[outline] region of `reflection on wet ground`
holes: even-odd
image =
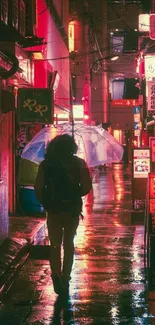
[[[0,324],[4,325],[9,324],[15,324],[36,325],[41,324],[48,325],[52,324],[99,325],[135,325],[139,324],[144,325],[155,325],[155,288],[148,289],[148,284],[147,271],[145,267],[144,250],[144,228],[143,221],[137,224],[133,218],[132,214],[131,191],[131,177],[128,168],[124,168],[123,165],[117,165],[112,168],[108,168],[99,172],[96,170],[93,176],[93,193],[90,193],[84,201],[84,220],[81,220],[75,241],[76,250],[71,282],[70,285],[70,294],[68,298],[62,297],[57,297],[53,290],[50,275],[49,264],[47,260],[30,258],[20,272],[16,280],[4,298],[4,303],[1,307],[0,320]]]

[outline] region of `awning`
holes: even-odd
[[[69,122],[70,111],[67,107],[66,109],[66,106],[60,105],[55,103],[54,106],[54,119],[55,123],[60,122]]]
[[[9,78],[17,72],[17,71],[21,73],[22,71],[22,70],[19,66],[19,62],[16,56],[13,54],[5,50],[6,51],[0,51],[0,77],[3,79],[7,79]]]
[[[66,105],[62,105],[55,103],[54,104],[54,112],[55,114],[59,114],[63,112],[64,114],[65,112],[68,116],[70,113],[70,109],[65,106]]]

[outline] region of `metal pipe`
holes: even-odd
[[[102,82],[102,98],[103,106],[102,113],[103,111],[102,117],[103,115],[103,121],[101,122],[107,123],[109,118],[109,69],[108,64],[106,59],[105,61],[103,57],[103,63]],[[108,31],[108,27],[107,23],[108,19],[108,2],[107,0],[103,0],[103,42],[105,50],[104,55],[106,58],[109,54],[109,48]]]

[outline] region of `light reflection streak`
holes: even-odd
[[[116,193],[116,199],[117,201],[121,201],[123,198],[124,193],[122,192],[118,193]]]
[[[78,258],[76,266],[72,275],[76,284],[76,294],[79,300],[85,301],[90,300],[91,301],[94,288],[96,292],[103,292],[112,294],[118,292],[120,296],[122,290],[130,290],[130,299],[132,299],[132,303],[129,308],[134,310],[134,315],[136,311],[134,309],[139,308],[139,302],[141,301],[144,287],[142,281],[144,276],[141,271],[141,253],[143,236],[142,235],[142,231],[138,226],[135,230],[132,246],[129,245],[128,251],[130,255],[131,264],[132,264],[131,270],[132,276],[129,274],[129,284],[121,283],[120,271],[123,272],[124,262],[116,258],[116,259],[112,267],[110,281],[105,278],[103,281],[94,281],[94,275],[91,276],[91,272],[93,275],[92,267],[97,271],[97,264],[89,258],[89,250],[87,255],[87,249],[93,245],[92,238],[89,234],[88,230],[90,221],[88,220],[92,217],[90,213],[80,225],[76,239],[76,242],[80,250],[80,261]],[[94,185],[94,199],[96,208],[101,208],[102,204],[116,199],[120,201],[123,199],[124,191],[124,184],[121,177],[116,177],[115,173],[115,182],[111,174],[104,182],[104,176],[103,178],[102,187],[99,183]],[[120,210],[120,204],[115,205],[115,214],[111,219],[111,223],[114,227],[111,227],[112,235],[114,239],[112,242],[108,241],[106,243],[106,237],[104,233],[103,245],[106,246],[107,256],[118,256],[121,245],[121,239],[124,225],[119,221],[120,215],[116,212]],[[121,319],[122,307],[121,302],[113,301],[114,302],[109,301],[111,325],[121,324]],[[105,225],[105,214],[101,212],[99,218],[100,225]],[[101,271],[106,272],[110,272],[106,267]],[[77,272],[77,264],[79,269],[83,270],[83,272]],[[110,182],[110,186],[106,187],[107,181]],[[70,292],[74,295],[74,289]],[[89,275],[85,274],[89,271]],[[138,287],[135,287],[135,282],[136,284]],[[125,281],[128,280],[126,277]]]
[[[110,312],[111,316],[112,323],[113,325],[120,324],[120,321],[118,319],[119,311],[119,307],[115,304],[117,303],[112,303]]]
[[[80,300],[81,298],[83,299],[88,297],[88,279],[89,277],[86,271],[84,274],[81,271],[82,270],[88,270],[89,259],[88,258],[87,254],[85,253],[85,248],[88,247],[89,247],[89,237],[86,232],[88,227],[87,228],[88,218],[89,220],[88,216],[82,221],[81,219],[79,225],[75,239],[75,251],[77,245],[77,257],[78,255],[78,250],[80,250],[84,252],[80,255],[80,259],[78,259],[78,269],[77,266],[74,268],[76,261],[74,260],[73,266],[72,277],[73,283],[77,285],[75,286],[74,287],[74,291],[71,286],[70,290],[70,294],[73,295],[75,290],[76,288],[76,291],[79,287],[79,284],[86,283],[84,290],[80,290],[79,296]],[[76,280],[78,277],[78,281]],[[77,271],[79,271],[80,269],[80,272]]]
[[[119,228],[123,226],[121,225],[117,220],[113,222],[114,225]]]
[[[136,282],[141,283],[144,279],[144,273],[143,275],[142,270],[141,261],[142,263],[141,254],[141,250],[143,246],[144,240],[139,228],[141,227],[137,226],[136,226],[134,234],[133,242],[131,250],[131,255],[132,255],[131,259],[132,265],[131,272],[133,276],[133,282],[138,283]],[[132,304],[133,308],[138,308],[139,304],[139,302],[143,293],[143,290],[135,290],[137,291],[132,292]],[[143,324],[143,320],[141,320],[139,324]]]

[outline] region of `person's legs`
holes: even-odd
[[[64,223],[64,233],[63,244],[64,250],[63,269],[62,273],[63,275],[63,280],[66,285],[68,285],[69,284],[70,276],[72,269],[73,262],[74,258],[74,239],[79,222],[79,217],[69,216],[69,218],[66,218],[65,222]]]
[[[48,234],[51,246],[50,249],[50,255],[49,259],[51,270],[53,283],[55,292],[58,293],[60,293],[61,287],[61,248],[63,232],[62,226],[61,224],[59,215],[57,215],[53,213],[49,213],[48,216],[47,224],[48,230]]]

